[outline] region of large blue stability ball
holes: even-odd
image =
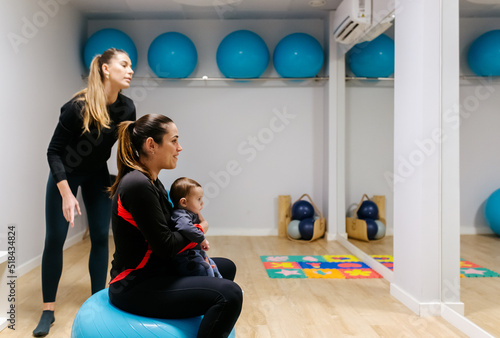
[[[314,226],[315,220],[312,216],[308,218],[302,219],[299,224],[299,231],[302,239],[307,240],[308,240],[312,239],[314,231]]]
[[[377,206],[374,202],[370,200],[367,200],[362,202],[357,212],[357,217],[360,219],[371,219],[375,220],[378,219],[379,213],[378,207]]]
[[[125,337],[129,338],[150,337],[195,338],[197,333],[203,316],[183,319],[161,319],[138,316],[118,309],[109,302],[108,289],[104,289],[91,296],[80,308],[74,320],[71,333],[71,338],[97,338],[101,337],[112,338]],[[229,337],[235,338],[234,328]]]
[[[485,206],[485,217],[488,224],[494,233],[500,236],[500,188],[491,194],[487,200]]]
[[[395,49],[393,40],[384,33],[371,41],[364,42],[356,45],[348,52],[347,57],[348,63],[351,70],[357,77],[388,77],[394,73],[394,59]]]
[[[500,30],[493,30],[483,34],[476,39],[471,45],[468,52],[468,62],[469,66],[474,73],[480,76],[500,76]]]
[[[286,78],[291,78],[314,77],[319,72],[323,65],[324,59],[323,49],[320,43],[312,36],[304,33],[293,33],[283,38],[274,49],[273,58],[274,67],[280,76]]]
[[[153,40],[148,50],[148,63],[152,71],[160,78],[186,78],[193,72],[197,64],[198,56],[196,48],[194,44],[186,35],[176,32],[168,32],[160,35]]]
[[[227,35],[218,46],[216,57],[218,67],[222,74],[228,78],[257,78],[261,76],[267,68],[269,61],[269,51],[265,42],[260,36],[253,32],[246,30],[238,30]]]
[[[309,218],[314,216],[314,208],[310,202],[304,200],[300,200],[295,202],[292,206],[292,219],[295,220],[302,220],[306,218]]]
[[[116,29],[107,28],[98,31],[91,36],[87,41],[84,48],[84,62],[87,68],[90,69],[91,62],[94,57],[101,54],[109,48],[114,48],[121,49],[127,52],[132,63],[132,68],[135,69],[137,62],[137,49],[132,39],[128,35],[121,31]]]

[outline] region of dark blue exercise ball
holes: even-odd
[[[299,231],[302,239],[306,240],[310,240],[313,236],[314,230],[314,224],[315,220],[312,216],[308,218],[302,219],[299,224]]]
[[[368,200],[364,201],[363,201],[357,212],[357,215],[359,219],[374,219],[374,220],[378,219],[379,211],[377,205],[373,201]]]
[[[257,78],[261,76],[267,68],[269,63],[269,51],[265,42],[258,34],[247,30],[238,30],[227,35],[218,46],[216,57],[218,67],[222,74],[228,78]]]
[[[306,218],[309,218],[314,216],[314,208],[310,202],[303,200],[299,200],[292,205],[292,219],[295,220],[302,220]]]
[[[367,235],[369,240],[371,240],[375,239],[376,236],[378,231],[378,226],[375,220],[373,219],[367,218],[365,220],[367,227]]]
[[[107,28],[98,31],[91,36],[86,42],[83,55],[85,64],[88,70],[90,69],[91,61],[96,55],[100,55],[105,51],[110,48],[123,49],[129,56],[132,64],[132,68],[135,69],[137,62],[137,49],[132,39],[128,35],[121,31],[116,29]]]
[[[148,50],[148,63],[152,71],[160,78],[186,78],[193,72],[197,64],[198,56],[196,48],[194,44],[186,35],[176,32],[168,32],[160,35],[153,40]]]
[[[360,43],[351,48],[347,54],[347,58],[349,67],[354,74],[359,77],[388,77],[394,73],[394,59],[395,51],[394,40],[384,34],[383,34],[372,40]]]
[[[274,49],[273,58],[274,67],[280,76],[286,78],[291,78],[314,77],[319,72],[323,65],[324,59],[323,49],[320,43],[312,36],[304,33],[293,33],[283,38]]]
[[[468,62],[469,66],[474,73],[480,76],[500,76],[500,30],[493,30],[483,34],[476,39],[471,45],[468,52]]]

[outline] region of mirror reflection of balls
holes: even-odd
[[[385,224],[381,221],[379,220],[375,220],[375,222],[377,226],[377,230],[375,235],[373,239],[378,240],[376,239],[380,239],[384,237],[386,233],[386,228]]]
[[[228,78],[257,78],[261,76],[268,67],[270,57],[267,45],[261,37],[255,33],[247,30],[238,30],[227,35],[221,42],[218,47],[216,55],[217,64],[222,74]]]
[[[283,38],[277,45],[274,50],[273,57],[273,64],[278,74],[282,77],[287,78],[315,77],[323,66],[324,58],[324,53],[321,44],[313,36],[303,33],[293,33]]]
[[[168,32],[160,35],[153,40],[148,50],[148,63],[152,71],[160,78],[186,78],[193,72],[197,64],[198,56],[196,48],[194,44],[186,35],[176,32]]]
[[[476,75],[483,76],[500,76],[500,30],[493,30],[483,34],[473,41],[469,49],[467,57],[469,66]]]
[[[363,201],[357,212],[357,217],[360,219],[371,219],[375,220],[378,219],[379,213],[377,205],[373,201],[367,200],[368,201]]]
[[[126,34],[120,30],[107,28],[109,29],[103,29],[98,31],[89,37],[84,47],[83,58],[87,69],[90,69],[90,65],[92,60],[96,55],[100,55],[109,48],[121,49],[128,53],[129,56],[132,63],[132,68],[135,69],[137,62],[137,49],[132,39]]]

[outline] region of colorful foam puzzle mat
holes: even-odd
[[[382,278],[382,276],[376,272],[356,257],[352,255],[312,255],[308,256],[288,255],[275,255],[273,256],[260,256],[267,273],[270,278],[311,278],[334,279],[359,279]],[[461,278],[490,277],[500,277],[500,274],[465,260],[461,259],[460,266],[461,274]],[[373,255],[370,256],[389,269],[393,271],[393,256],[389,255]]]
[[[334,279],[356,279],[383,278],[380,275],[356,257],[352,255],[324,255],[320,256],[316,255],[308,256],[289,256],[282,255],[278,256],[260,256],[267,273],[270,278],[311,278]]]

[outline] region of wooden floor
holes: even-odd
[[[500,278],[460,278],[461,290],[461,300],[465,306],[465,316],[472,321],[493,335],[500,337],[500,326],[498,323],[500,316]],[[494,271],[500,274],[500,237],[493,235],[461,235],[461,258]],[[393,255],[393,237],[386,237],[380,241],[370,242],[366,242],[355,240],[348,240],[354,245],[369,255]]]
[[[335,242],[328,242],[322,239],[311,243],[297,243],[275,237],[209,237],[211,245],[210,255],[230,257],[238,266],[237,282],[245,292],[243,310],[236,327],[237,337],[361,337],[466,337],[440,317],[419,318],[398,301],[389,295],[389,283],[382,279],[349,280],[329,279],[269,279],[260,260],[260,255],[303,255],[348,254],[347,250]],[[90,294],[90,283],[87,271],[89,244],[86,240],[66,250],[64,258],[64,270],[57,299],[56,320],[48,337],[69,337],[73,320],[80,306]],[[466,304],[466,315],[494,334],[500,334],[499,328],[492,329],[500,316],[500,306],[496,304],[500,290],[498,283],[489,285],[492,278],[462,279],[462,297]],[[41,313],[40,269],[36,268],[17,280],[17,304],[16,331],[5,329],[0,335],[7,337],[30,337]],[[462,240],[463,250],[471,252],[470,256],[464,252],[463,258],[500,272],[498,238],[473,236]],[[382,251],[373,254],[391,254],[393,244],[388,242]],[[496,254],[492,255],[488,245],[495,245]],[[109,251],[113,251],[112,240]]]

